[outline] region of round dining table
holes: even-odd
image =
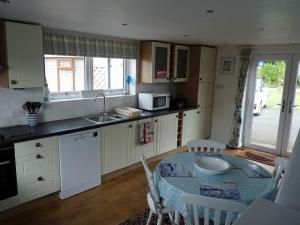
[[[163,159],[160,163],[172,163],[181,164],[186,172],[187,171],[193,174],[193,177],[162,177],[160,171],[160,166],[158,165],[155,169],[153,175],[154,182],[161,197],[163,198],[165,206],[176,210],[178,218],[179,213],[185,218],[188,214],[188,210],[184,203],[180,200],[179,196],[182,194],[191,194],[200,195],[200,185],[217,186],[222,186],[225,181],[232,181],[236,183],[240,196],[240,200],[231,200],[234,201],[238,201],[245,204],[249,204],[258,198],[264,198],[270,200],[274,200],[276,189],[275,180],[268,171],[271,177],[267,178],[253,178],[248,176],[242,169],[246,164],[253,164],[253,162],[240,157],[225,155],[221,157],[231,165],[230,169],[223,174],[217,175],[208,175],[200,172],[195,166],[194,162],[197,153],[191,152],[187,153],[180,153]]]

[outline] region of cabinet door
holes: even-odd
[[[133,145],[132,149],[133,151],[133,157],[134,163],[139,162],[142,154],[147,158],[152,157],[156,155],[156,151],[157,131],[157,123],[154,122],[158,119],[156,118],[148,118],[150,119],[140,120],[135,122],[134,124],[133,135],[133,141],[132,139]],[[148,122],[153,123],[154,129],[154,141],[146,144],[140,144],[139,138],[140,136],[140,129],[143,124],[145,123]]]
[[[104,174],[123,168],[131,164],[132,160],[131,159],[131,155],[130,148],[131,150],[132,128],[132,123],[125,123],[121,124],[113,125],[103,128],[102,139],[102,170]]]
[[[199,108],[203,108],[210,107],[212,106],[213,94],[213,83],[205,83],[199,82],[198,91],[198,104],[197,104]]]
[[[178,114],[176,113],[172,114],[158,117],[158,129],[157,136],[158,134],[157,141],[157,154],[159,154],[164,153],[177,148],[177,142],[178,122]]]
[[[175,62],[174,69],[174,81],[177,82],[183,82],[188,80],[189,66],[189,47],[185,46],[177,45],[175,45],[175,49],[174,62]]]
[[[210,137],[211,129],[211,115],[212,109],[211,107],[207,107],[209,108],[199,109],[199,126],[200,131],[199,136],[200,138],[205,139]]]
[[[183,145],[186,145],[189,141],[200,138],[200,135],[199,112],[196,108],[195,110],[191,110],[184,112],[183,123]]]
[[[6,22],[6,32],[7,48],[8,62],[9,82],[11,88],[22,88],[43,87],[45,82],[44,81],[44,67],[43,46],[42,27],[40,26],[24,24],[10,22]]]
[[[156,42],[152,42],[152,54],[153,60],[152,58],[152,63],[153,69],[152,67],[153,75],[152,73],[154,83],[169,82],[169,72],[170,52],[170,44],[160,43]]]
[[[201,47],[200,65],[199,76],[199,80],[202,82],[212,82],[214,79],[215,70],[216,54],[216,49],[214,48],[205,47]]]
[[[19,202],[22,203],[38,198],[57,191],[60,189],[59,162],[58,150],[54,151],[47,151],[39,153],[40,157],[36,157],[36,154],[32,154],[16,158],[16,168],[17,176],[18,190]]]

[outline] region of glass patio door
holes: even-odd
[[[293,59],[292,68],[290,79],[290,83],[288,91],[288,99],[286,107],[286,116],[285,123],[283,140],[282,149],[282,155],[289,155],[292,151],[296,138],[300,128],[300,55],[294,55]]]
[[[247,147],[277,154],[286,154],[288,143],[292,143],[293,139],[287,141],[296,128],[288,125],[293,121],[290,111],[291,101],[292,98],[291,93],[295,93],[295,87],[291,86],[293,73],[292,72],[293,59],[292,55],[255,55],[250,71],[247,89],[247,103],[246,118],[244,130],[245,135],[244,144]],[[293,112],[295,107],[291,108]]]

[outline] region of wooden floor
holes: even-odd
[[[141,166],[135,166],[137,167],[123,174],[104,182],[101,186],[87,191],[76,196],[64,200],[60,200],[57,193],[36,200],[19,206],[13,209],[0,213],[0,225],[86,225],[117,225],[125,220],[134,216],[145,210],[147,206],[146,200],[147,186],[145,174]],[[150,164],[153,169],[159,161],[159,160],[157,159]],[[233,154],[233,151],[227,151],[228,154]],[[177,150],[172,153],[177,152]]]

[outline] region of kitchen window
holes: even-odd
[[[134,59],[111,58],[89,57],[61,56],[45,55],[45,74],[50,94],[50,100],[77,98],[81,98],[81,90],[95,90],[104,89],[107,95],[128,94],[128,86],[126,81],[127,81],[130,75],[135,77],[136,67],[136,60]]]

